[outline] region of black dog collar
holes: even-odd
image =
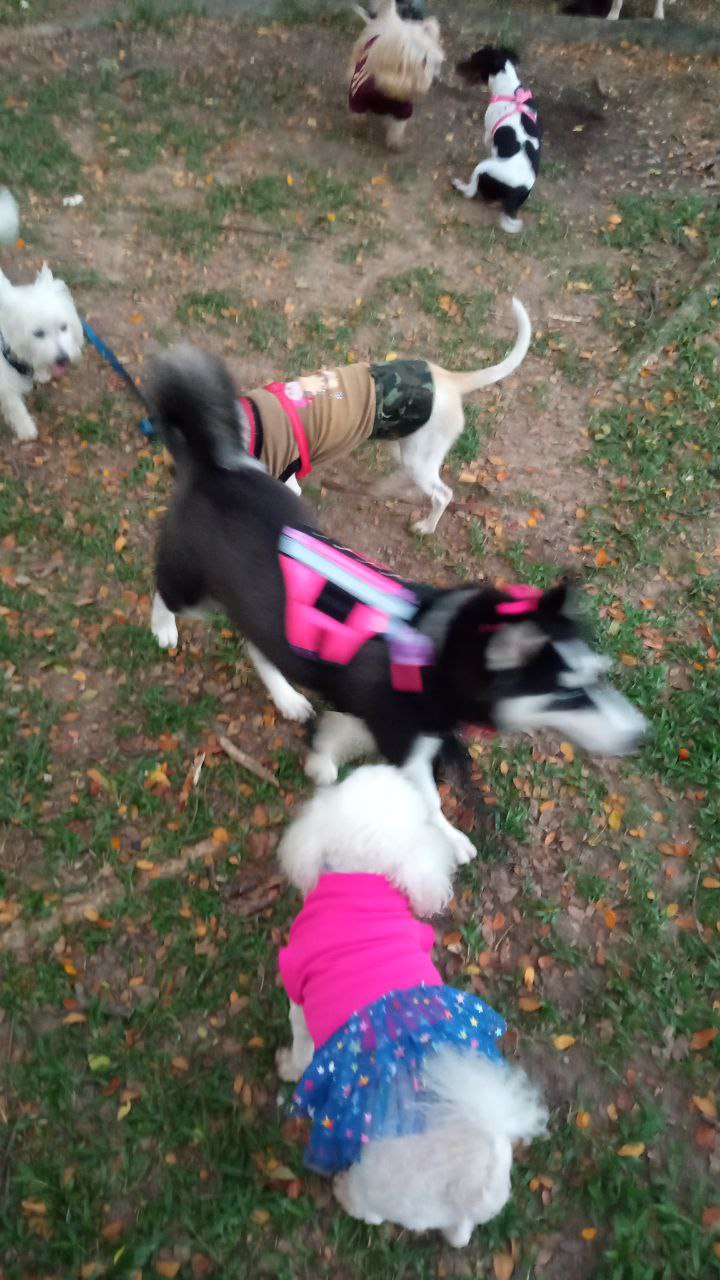
[[[33,377],[33,366],[19,359],[13,352],[3,335],[0,332],[0,352],[6,361],[20,376]]]

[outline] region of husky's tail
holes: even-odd
[[[489,1136],[506,1137],[511,1143],[517,1140],[529,1141],[545,1132],[548,1113],[537,1089],[520,1069],[447,1047],[441,1047],[438,1052],[425,1058],[422,1080],[433,1096],[428,1104],[432,1111],[434,1124],[439,1123],[467,1128]]]
[[[0,244],[11,244],[17,239],[19,232],[19,209],[15,199],[7,187],[0,185]]]
[[[514,346],[507,356],[499,363],[490,367],[473,371],[452,373],[445,371],[446,375],[450,377],[455,387],[463,397],[475,391],[506,378],[518,368],[528,351],[532,335],[532,327],[528,313],[523,304],[513,296],[512,305],[517,324],[517,336]]]
[[[157,361],[147,389],[152,416],[160,428],[170,451],[175,456],[188,453],[196,465],[202,468],[238,469],[247,459],[242,438],[235,388],[227,368],[219,359],[188,344],[182,344]]]

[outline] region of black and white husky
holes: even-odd
[[[520,731],[551,729],[591,751],[616,754],[632,750],[645,730],[643,716],[600,678],[608,663],[589,648],[573,613],[565,584],[544,593],[528,588],[499,589],[478,585],[444,589],[400,579],[327,539],[314,527],[303,501],[244,452],[231,377],[220,361],[186,345],[159,362],[149,389],[153,412],[176,462],[176,482],[159,540],[151,628],[161,646],[177,644],[176,614],[214,604],[221,606],[248,643],[248,652],[280,713],[301,722],[312,714],[312,706],[293,684],[313,689],[336,709],[322,715],[305,769],[316,781],[333,781],[341,763],[373,749],[414,778],[436,823],[451,835],[459,861],[473,856],[474,846],[443,819],[431,766],[443,742],[465,724]]]
[[[522,86],[516,70],[519,56],[511,49],[485,46],[457,65],[457,70],[468,82],[489,85],[490,98],[484,121],[484,142],[490,153],[488,157],[477,164],[468,183],[454,177],[453,184],[467,199],[479,196],[490,203],[500,203],[503,211],[500,218],[500,226],[510,234],[518,233],[523,225],[518,213],[533,188],[539,169],[541,142],[541,133],[538,112],[532,93]]]

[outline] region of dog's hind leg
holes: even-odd
[[[153,599],[151,615],[151,630],[161,648],[176,648],[178,643],[178,630],[175,616],[166,605],[160,593],[156,590]]]
[[[362,720],[350,715],[335,711],[327,711],[322,716],[314,734],[312,746],[305,763],[305,773],[321,786],[336,781],[340,765],[376,749],[374,738]]]
[[[302,723],[308,720],[314,713],[312,705],[306,697],[292,686],[277,668],[265,658],[255,646],[248,642],[247,650],[260,678],[276,707],[285,718]]]
[[[468,1245],[475,1225],[471,1219],[462,1219],[450,1227],[443,1230],[443,1236],[450,1245],[455,1248],[463,1248]]]
[[[442,830],[451,842],[458,865],[468,864],[476,855],[476,849],[467,836],[452,826],[442,812],[440,798],[432,773],[432,764],[440,746],[440,739],[432,737],[421,737],[417,742],[410,755],[403,765],[402,771],[419,792],[425,801],[430,821]]]
[[[310,1035],[302,1008],[291,1000],[289,1014],[290,1024],[293,1038],[291,1046],[280,1048],[276,1054],[276,1066],[280,1079],[287,1082],[293,1082],[299,1080],[311,1062],[314,1054],[314,1044]]]
[[[423,534],[434,533],[442,516],[453,497],[453,490],[440,478],[440,470],[450,446],[462,431],[463,419],[462,407],[458,397],[454,397],[455,403],[447,403],[437,394],[430,419],[419,431],[401,441],[402,464],[407,473],[420,490],[430,498],[431,508],[429,515],[415,524],[416,531]]]

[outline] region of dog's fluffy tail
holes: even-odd
[[[0,186],[0,244],[11,244],[17,239],[19,232],[19,209],[15,199],[7,187]]]
[[[528,351],[532,335],[532,325],[526,308],[517,298],[513,297],[512,304],[517,324],[517,336],[513,348],[501,362],[488,368],[465,372],[457,372],[443,371],[445,376],[449,378],[461,396],[466,396],[473,392],[506,378],[518,368]]]
[[[188,344],[182,344],[156,362],[147,390],[152,413],[166,440],[171,453],[176,454],[187,451],[198,466],[208,468],[237,469],[248,461],[243,444],[235,389],[227,368],[219,359]]]
[[[545,1132],[549,1114],[538,1091],[521,1069],[447,1047],[443,1047],[426,1059],[423,1072],[424,1082],[434,1097],[427,1105],[432,1109],[433,1122],[451,1126],[469,1127],[485,1135],[505,1137],[511,1142],[522,1140],[527,1142]]]

